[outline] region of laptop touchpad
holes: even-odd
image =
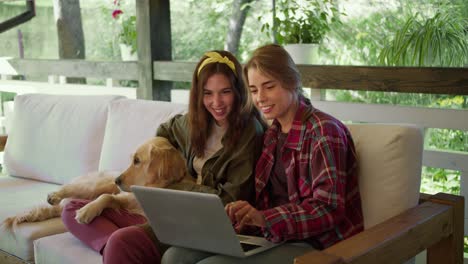
[[[244,243],[240,242],[242,243],[240,243],[243,250],[245,252],[261,247],[262,246],[252,244]]]

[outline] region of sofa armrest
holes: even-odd
[[[6,144],[8,136],[9,135],[0,135],[0,151],[4,151]]]
[[[424,202],[402,213],[337,244],[322,251],[312,251],[295,259],[295,264],[311,263],[335,264],[344,263],[400,263],[409,259],[427,248],[427,263],[438,263],[463,264],[463,239],[464,197],[440,193],[432,196],[422,195]]]

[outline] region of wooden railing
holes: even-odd
[[[120,87],[116,84],[118,80],[138,80],[138,71],[137,62],[100,62],[77,60],[45,60],[23,59],[4,59],[0,58],[0,91],[20,94],[27,93],[74,94],[109,94],[111,93],[123,95],[132,98],[136,98],[137,89],[133,88]],[[65,84],[65,77],[83,77],[101,79],[105,85],[73,84]],[[27,80],[29,78],[18,78],[25,81],[12,80],[13,76],[21,76],[46,77],[48,82],[31,82]]]
[[[403,93],[443,94],[468,96],[468,68],[431,68],[340,66],[308,65],[298,65],[302,75],[303,86],[313,89],[312,98],[314,106],[331,114],[342,120],[350,120],[360,122],[399,123],[413,123],[425,128],[444,128],[468,131],[468,109],[441,109],[392,105],[365,104],[327,101],[322,97],[321,89],[341,89],[359,91],[379,91]],[[133,79],[138,80],[142,78],[138,62],[100,62],[78,61],[40,60],[23,60],[15,59],[10,61],[10,69],[2,71],[0,66],[0,74],[60,76],[75,77],[87,77],[104,79],[111,83],[110,79]],[[423,165],[460,171],[461,175],[460,183],[462,196],[468,197],[468,152],[461,152],[445,150],[424,149]],[[153,61],[153,79],[164,84],[163,89],[167,89],[167,81],[177,81],[190,82],[196,64],[192,62]],[[138,98],[146,98],[153,92],[148,89],[158,89],[157,85],[149,88],[145,87],[145,82],[140,82],[137,92]],[[0,80],[0,91],[11,91],[11,82],[20,85],[21,81]],[[28,86],[44,87],[50,84],[28,82]],[[464,231],[468,231],[468,219],[465,218]],[[465,211],[468,211],[468,205],[465,205]]]

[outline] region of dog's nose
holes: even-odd
[[[120,185],[121,183],[121,176],[120,176],[115,179],[115,183],[116,185]]]

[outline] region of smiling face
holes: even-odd
[[[262,73],[255,68],[250,68],[247,73],[248,75],[248,85],[254,102],[256,106],[263,114],[268,119],[277,119],[281,126],[283,132],[288,132],[292,124],[297,107],[294,93],[291,91],[283,87],[281,83],[277,80]]]
[[[203,103],[208,112],[211,114],[218,126],[225,126],[229,123],[227,119],[232,109],[234,101],[234,93],[232,89],[231,84],[228,78],[223,74],[218,73],[213,75],[208,78],[204,87],[203,88]]]

